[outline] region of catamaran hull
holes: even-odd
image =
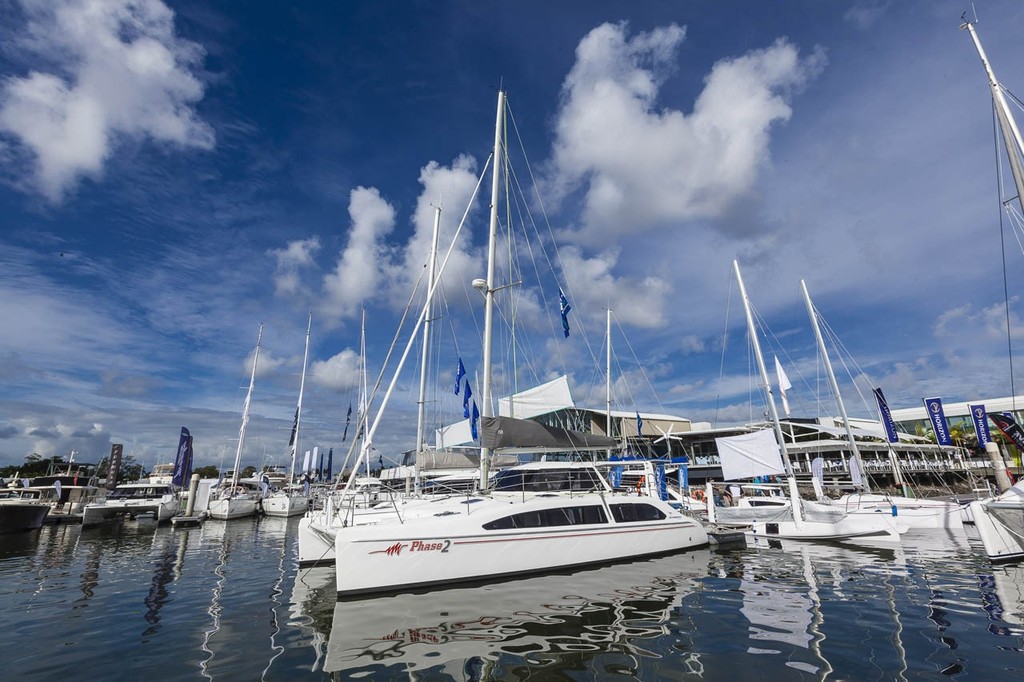
[[[987,556],[992,562],[1024,559],[1024,506],[1018,501],[1005,502],[987,501],[970,503],[975,526]]]
[[[657,524],[606,524],[593,528],[555,527],[524,531],[489,532],[480,530],[444,536],[431,531],[431,524],[416,524],[425,533],[418,533],[408,525],[399,524],[385,533],[366,534],[357,526],[338,530],[335,545],[338,596],[347,596],[453,584],[469,581],[488,580],[627,560],[703,546],[708,543],[707,533],[699,523],[687,517],[674,517]]]
[[[847,510],[850,515],[857,516],[868,514],[879,514],[893,516],[910,529],[940,529],[947,530],[963,528],[961,509],[962,505],[950,501],[922,499],[902,497],[886,497],[879,495],[848,495],[835,502],[836,506]],[[893,506],[897,511],[893,515]]]
[[[110,521],[126,517],[131,518],[151,515],[158,523],[168,521],[180,511],[180,502],[175,496],[161,502],[146,501],[115,503],[109,502],[87,504],[83,512],[82,523],[83,527],[98,525]]]
[[[310,508],[309,498],[304,495],[270,495],[262,500],[262,505],[263,511],[267,516],[280,517],[290,517],[305,514]]]
[[[888,519],[869,516],[857,520],[848,516],[836,522],[781,520],[773,522],[753,524],[748,533],[756,537],[761,537],[804,540],[839,540],[858,537],[873,537],[898,539],[900,534],[906,531],[906,527],[897,525]]]

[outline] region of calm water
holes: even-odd
[[[596,680],[611,679],[806,680],[1007,680],[1019,678],[1024,661],[1024,566],[993,567],[981,557],[969,535],[918,532],[891,546],[791,544],[714,552],[707,550],[569,574],[423,594],[335,603],[331,569],[296,569],[296,520],[263,519],[217,522],[189,530],[132,522],[112,528],[48,527],[27,536],[0,536],[0,605],[4,634],[0,642],[4,679],[172,679],[271,680],[313,679]]]

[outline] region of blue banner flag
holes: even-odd
[[[642,430],[643,422],[641,417],[637,411],[636,417],[637,431],[637,436],[642,435]]]
[[[189,430],[182,426],[175,462],[174,472],[171,483],[176,486],[183,487],[190,473],[185,470],[189,465],[188,457],[191,438]]]
[[[948,427],[942,406],[941,398],[932,398],[924,399],[924,404],[929,417],[932,423],[936,441],[939,445],[948,446],[953,445],[949,432]]]
[[[567,339],[570,334],[570,330],[568,320],[568,314],[572,309],[565,296],[561,288],[559,288],[560,312],[564,335]]]
[[[895,424],[881,388],[872,388],[881,416],[882,424],[885,430],[887,438],[890,443],[897,443],[899,440]]]
[[[457,396],[459,393],[462,380],[465,377],[466,373],[461,356],[458,360],[457,370],[454,388],[454,392]]]
[[[983,404],[969,405],[978,442],[978,447],[984,449],[987,444],[992,441],[991,435],[988,426],[988,418],[986,409]]]
[[[342,442],[346,442],[345,441],[347,437],[347,432],[350,424],[352,411],[352,406],[350,402],[347,413],[346,422],[343,434]]]
[[[299,408],[297,406],[294,418],[289,443],[289,448],[294,448],[296,439],[297,433],[299,414]]]
[[[1024,430],[1017,424],[1011,413],[992,413],[988,415],[1004,435],[1012,441],[1021,452],[1024,452]]]
[[[327,460],[326,473],[325,477],[328,482],[332,479],[332,468],[333,452],[333,448],[330,448],[328,454]]]
[[[471,421],[471,435],[473,440],[478,440],[478,432],[477,425],[479,418],[479,413],[475,399],[472,404]]]
[[[321,451],[319,454],[319,460],[316,472],[318,481],[323,481],[324,465],[324,453]]]
[[[470,410],[469,406],[472,393],[468,380],[466,380],[465,385],[465,389],[463,395],[464,418],[470,418]]]
[[[664,463],[657,463],[654,470],[656,488],[659,499],[665,501],[669,499],[667,489],[667,483]]]

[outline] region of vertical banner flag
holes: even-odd
[[[567,314],[571,311],[571,307],[566,298],[561,288],[559,288],[560,314],[564,335],[567,339],[570,335],[570,331]]]
[[[978,442],[978,447],[983,450],[988,442],[992,441],[991,435],[988,426],[988,418],[985,406],[981,404],[969,405],[970,410]]]
[[[191,437],[189,431],[186,427],[182,427],[174,466],[174,471],[171,484],[180,487],[184,486],[186,477],[185,469],[187,462],[189,441]]]
[[[471,436],[474,441],[478,439],[478,426],[479,413],[475,399],[472,404],[471,423]]]
[[[659,499],[664,501],[668,500],[667,484],[665,466],[662,462],[655,465],[654,472],[656,488]]]
[[[310,467],[306,471],[311,474],[314,473],[314,469],[317,465],[317,461],[319,456],[319,450],[318,446],[314,446],[312,453],[312,457],[310,461]]]
[[[886,432],[887,439],[891,443],[895,443],[899,440],[897,431],[889,408],[883,394],[882,389],[880,387],[872,389],[880,412],[883,426]]]
[[[642,430],[643,422],[641,417],[637,411],[636,415],[637,435],[642,435]]]
[[[105,486],[107,490],[113,490],[117,484],[117,480],[122,459],[123,449],[123,444],[112,444],[111,449]]]
[[[1010,413],[990,413],[988,416],[996,425],[1004,435],[1012,441],[1021,452],[1024,452],[1024,429],[1018,424]]]
[[[455,383],[454,388],[454,392],[457,396],[459,394],[462,380],[465,377],[466,373],[462,359],[459,356]]]
[[[324,453],[320,452],[319,455],[319,463],[317,469],[317,480],[322,482],[324,471]]]
[[[325,477],[328,482],[332,479],[332,468],[333,452],[333,448],[330,448],[328,453],[326,471]]]
[[[851,478],[851,481],[854,486],[861,487],[863,482],[861,470],[857,458],[851,456],[848,461],[848,466]]]
[[[463,395],[464,418],[470,418],[470,410],[469,406],[472,393],[468,380],[466,380],[465,385],[465,389]]]
[[[344,429],[342,442],[346,442],[345,441],[347,437],[347,432],[350,424],[352,412],[352,407],[351,402],[348,408],[345,427]]]
[[[297,406],[293,422],[293,426],[291,432],[289,443],[289,448],[294,456],[294,449],[296,440],[298,423],[299,415],[299,407]]]
[[[778,383],[779,385],[780,395],[786,417],[790,417],[790,409],[786,394],[786,391],[793,387],[788,379],[777,356],[775,356],[775,365]]]
[[[936,441],[939,445],[948,446],[953,444],[949,432],[948,427],[942,406],[941,398],[932,398],[924,399],[924,404],[929,417],[932,423]]]
[[[308,476],[310,466],[310,462],[311,452],[306,450],[304,457],[302,471],[303,476]]]

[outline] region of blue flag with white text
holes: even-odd
[[[988,418],[986,409],[983,404],[969,405],[969,407],[978,441],[978,447],[984,449],[988,442],[992,441],[991,435],[988,426]]]
[[[189,456],[189,448],[191,440],[190,431],[186,428],[182,426],[175,462],[174,471],[171,483],[176,486],[183,487],[190,474],[191,463]]]
[[[470,410],[469,406],[472,393],[468,380],[466,380],[465,385],[465,389],[463,395],[464,418],[470,418]]]
[[[872,389],[881,415],[882,423],[886,433],[887,438],[890,443],[897,443],[899,439],[895,424],[881,388]]]
[[[641,417],[637,411],[636,417],[637,431],[637,436],[642,435],[642,430],[643,422]]]
[[[559,288],[560,312],[564,335],[567,339],[570,334],[570,330],[568,320],[568,314],[572,309],[565,296],[561,288]]]
[[[475,399],[472,404],[471,419],[471,435],[473,440],[478,440],[478,428],[477,426],[479,418],[479,413]]]
[[[925,407],[932,424],[937,444],[945,446],[953,445],[948,428],[942,405],[941,398],[931,398],[923,399]]]
[[[454,388],[454,392],[457,396],[460,392],[461,380],[465,377],[466,373],[461,356],[458,360],[457,370]]]

